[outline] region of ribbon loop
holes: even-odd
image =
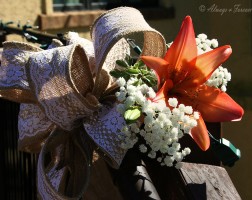
[[[146,54],[155,56],[160,57],[164,56],[166,49],[165,40],[163,36],[157,31],[149,26],[140,12],[136,9],[128,7],[119,7],[106,12],[97,19],[92,27],[91,32],[92,39],[94,43],[95,54],[96,62],[96,70],[97,75],[103,67],[104,61],[112,58],[107,58],[107,56],[112,47],[122,38],[125,38],[137,33],[144,33],[144,44],[142,52],[143,55],[147,55]],[[117,49],[117,53],[122,52],[124,47],[120,45]]]
[[[43,109],[47,117],[53,122],[65,130],[70,130],[74,128],[76,120],[90,115],[99,107],[98,100],[96,105],[90,104],[85,96],[93,90],[94,83],[87,58],[83,49],[77,45],[68,45],[68,46],[56,48],[36,53],[30,56],[28,63],[28,71],[31,82],[31,86],[40,105]]]
[[[32,103],[36,102],[36,100],[30,89],[29,81],[26,75],[25,66],[28,60],[29,56],[35,52],[42,51],[42,49],[32,45],[20,42],[3,42],[3,48],[2,59],[0,69],[0,96],[6,99],[17,102],[22,103]]]

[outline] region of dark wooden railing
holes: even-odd
[[[19,109],[19,104],[0,99],[0,113],[1,117],[0,124],[0,181],[1,199],[8,200],[36,200],[36,171],[37,155],[23,152],[17,150],[18,131],[17,128],[17,121]]]

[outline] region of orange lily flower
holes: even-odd
[[[226,61],[232,52],[231,46],[227,45],[220,47],[206,53],[199,55],[197,53],[197,49],[194,30],[191,17],[187,16],[183,22],[179,33],[163,59],[161,58],[150,56],[141,56],[141,58],[148,67],[154,70],[158,78],[158,87],[159,89],[155,97],[151,99],[153,102],[164,101],[168,107],[168,99],[172,97],[177,98],[179,102],[191,107],[200,113],[200,117],[197,122],[197,126],[192,129],[190,134],[194,140],[202,150],[207,150],[210,145],[210,141],[207,129],[204,121],[213,122],[219,122],[240,120],[244,112],[241,106],[238,105],[229,95],[217,88],[207,86],[205,83],[210,77],[214,70],[219,67],[222,63]]]

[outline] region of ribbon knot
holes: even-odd
[[[40,152],[38,163],[38,188],[39,196],[43,199],[79,199],[83,194],[88,182],[90,163],[90,150],[88,142],[91,138],[105,154],[105,158],[111,166],[118,168],[126,152],[120,146],[120,131],[125,122],[123,118],[116,110],[116,103],[114,93],[116,87],[114,79],[109,75],[109,71],[114,70],[116,60],[125,58],[126,54],[130,54],[129,46],[125,38],[139,34],[144,38],[142,54],[162,57],[166,50],[165,41],[162,35],[148,25],[139,11],[133,8],[121,7],[106,12],[97,19],[91,29],[92,41],[81,38],[75,33],[68,33],[68,45],[64,46],[58,41],[54,40],[48,51],[29,44],[18,42],[5,42],[0,73],[0,93],[1,97],[20,103],[20,109],[18,126],[19,132],[19,149],[29,152]]]

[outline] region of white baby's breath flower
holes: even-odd
[[[166,165],[170,167],[173,166],[174,158],[171,156],[166,156],[164,159],[165,166]]]
[[[142,85],[141,84],[139,88],[141,93],[145,95],[146,94],[147,94],[150,88],[151,87],[149,87],[145,84]]]
[[[190,121],[190,116],[186,115],[185,115],[182,120],[184,124],[185,123],[188,123],[189,119]]]
[[[132,85],[138,81],[136,78],[132,77],[127,81],[127,85]]]
[[[186,106],[184,112],[187,114],[192,114],[193,112],[193,110],[191,106]]]
[[[211,46],[214,48],[218,47],[218,43],[217,39],[212,39],[211,42]]]
[[[190,154],[191,152],[190,148],[186,147],[183,151],[182,149],[182,154],[184,157]]]
[[[162,113],[166,114],[168,118],[170,116],[171,112],[170,108],[169,107],[165,107],[164,109],[163,107]]]
[[[168,150],[168,154],[170,155],[174,155],[176,153],[176,149],[172,147],[169,147]]]
[[[197,52],[200,54],[201,54],[205,52],[203,49],[203,45],[204,44],[200,43],[196,46],[198,47],[198,51],[201,50],[203,52],[201,53]]]
[[[221,88],[222,91],[225,92],[226,92],[227,89],[225,85],[222,85]]]
[[[205,51],[209,50],[209,45],[208,47],[207,43],[203,43],[202,49]]]
[[[131,130],[132,131],[136,133],[137,132],[139,132],[139,128],[137,123],[133,123],[129,125]]]
[[[175,106],[176,108],[178,104],[178,100],[175,98],[169,98],[168,101],[169,105],[175,108]]]
[[[201,39],[197,37],[198,38],[194,38],[196,39],[196,43],[197,47],[201,42]]]
[[[195,111],[194,110],[193,116],[196,120],[199,119],[200,115],[199,112]]]
[[[121,148],[127,150],[128,148],[129,147],[125,144],[127,143],[122,142],[120,145]]]
[[[148,132],[152,130],[152,125],[150,124],[145,124],[144,127],[145,131]]]
[[[148,113],[152,113],[155,111],[152,109],[153,105],[152,107],[152,102],[149,100],[147,100],[147,102],[146,100],[142,106],[142,111],[148,115]]]
[[[182,112],[186,111],[185,110],[185,105],[183,104],[179,104],[178,109]]]
[[[198,37],[201,41],[205,41],[207,39],[207,35],[203,33],[199,34],[198,33],[197,39]]]
[[[126,92],[122,91],[118,92],[116,92],[115,95],[116,96],[118,101],[121,102],[123,102],[126,98]]]
[[[151,125],[152,124],[154,119],[153,118],[152,116],[148,115],[144,117],[144,123],[147,124]]]
[[[124,103],[125,105],[126,110],[128,107],[129,109],[129,107],[134,105],[135,103],[135,97],[133,96],[128,96],[125,101]]]
[[[178,135],[178,139],[182,138],[184,135],[183,131],[181,130],[179,130]]]
[[[212,42],[208,39],[206,39],[205,42],[209,47],[211,46]]]
[[[132,85],[127,85],[127,91],[129,95],[133,95],[137,90],[136,86]]]
[[[197,126],[197,121],[194,119],[190,119],[190,121],[188,123],[190,127],[190,129]]]
[[[135,96],[135,100],[137,103],[138,104],[141,106],[143,106],[146,100],[146,97],[144,96],[143,95],[139,90],[137,93],[136,91],[134,98]]]
[[[124,78],[123,77],[119,77],[116,82],[117,83],[119,87],[125,86],[126,82]]]
[[[160,152],[163,154],[168,153],[168,145],[166,143],[162,142],[162,144],[160,146]]]
[[[166,108],[166,104],[165,101],[160,101],[156,103],[155,102],[154,107],[155,111],[160,112],[164,109]]]
[[[156,152],[154,151],[150,151],[148,155],[149,157],[153,159],[156,158]]]
[[[166,120],[167,115],[166,114],[161,112],[158,116],[158,118],[157,118],[159,122],[162,122]]]
[[[142,137],[144,137],[146,133],[147,132],[143,129],[141,129],[139,133]]]
[[[176,169],[181,169],[182,167],[182,163],[181,162],[177,162],[175,166]]]
[[[140,144],[142,145],[139,145],[139,148],[140,152],[145,153],[146,153],[148,149],[147,148],[144,144]]]
[[[180,143],[173,143],[172,146],[176,151],[179,151],[181,147]]]
[[[149,98],[154,98],[156,95],[155,91],[151,88],[150,87],[147,93]]]
[[[174,158],[177,162],[181,162],[183,158],[182,153],[178,152],[177,151],[174,155],[173,154]]]
[[[173,127],[171,130],[171,134],[173,135],[177,135],[178,133],[178,128],[177,127]]]

